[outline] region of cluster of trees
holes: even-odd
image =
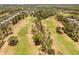
[[[9,35],[13,33],[12,30],[12,25],[17,24],[15,23],[19,23],[17,22],[25,17],[23,16],[28,16],[26,14],[22,13],[18,15],[13,18],[13,19],[6,22],[2,24],[0,24],[0,39],[1,43],[0,44],[2,48],[3,43],[4,45],[3,39]],[[13,40],[8,41],[10,42],[10,45],[14,45],[17,41]],[[13,37],[9,39],[15,39]],[[4,19],[4,21],[5,21],[5,20]]]
[[[7,27],[4,23],[2,26],[1,24],[0,31],[0,40],[2,40],[9,35],[13,33],[11,28],[9,24]]]
[[[20,6],[15,5],[17,6],[15,6],[7,5],[1,7],[0,5],[0,15],[4,13],[9,12],[11,14],[15,12],[16,11],[20,11],[24,9]]]
[[[4,42],[3,40],[0,40],[0,48],[3,46]]]
[[[35,20],[33,25],[32,28],[32,32],[33,36],[32,37],[36,45],[41,45],[40,49],[41,53],[40,51],[39,54],[44,54],[42,53],[47,54],[54,54],[54,49],[53,51],[52,46],[53,42],[51,38],[51,33],[45,30],[44,26],[43,26],[41,21],[36,21],[39,19]]]
[[[56,16],[58,21],[61,21],[64,26],[64,28],[63,29],[66,34],[72,38],[72,40],[76,41],[77,43],[79,39],[79,26],[75,18],[75,21],[74,21],[70,20],[74,18],[71,17],[69,22],[69,18],[68,20],[67,17],[63,17],[62,15],[58,15]]]
[[[33,37],[32,37],[36,45],[40,45],[42,40],[43,40],[44,36],[43,32],[44,34],[44,31],[43,26],[41,22],[40,21],[36,21],[35,19],[33,26],[32,27],[32,31]]]
[[[38,20],[42,20],[54,15],[56,13],[52,10],[54,9],[47,8],[45,9],[40,9],[34,12],[33,15],[35,18],[36,16]]]
[[[44,39],[42,40],[41,51],[46,53],[47,54],[52,55],[50,54],[55,54],[55,52],[53,48],[52,47],[53,43],[53,39],[51,39],[51,32],[47,32],[47,30],[44,35]]]
[[[43,38],[43,34],[41,32],[37,32],[37,33],[33,35],[32,39],[34,40],[35,44],[36,45],[40,45]]]
[[[73,24],[67,23],[69,24],[65,24],[64,32],[68,34],[74,41],[78,42],[79,38],[79,26],[76,24],[75,23]]]
[[[24,19],[24,17],[27,17],[27,14],[23,13],[20,14],[16,16],[11,20],[13,25],[17,23],[18,23],[19,20]]]
[[[3,43],[4,38],[13,33],[12,28],[13,25],[17,23],[19,23],[17,22],[27,16],[25,13],[22,13],[18,15],[9,20],[8,19],[4,20],[4,21],[1,21],[4,22],[5,21],[6,22],[4,23],[0,23],[0,42],[1,40],[3,44],[4,42]],[[15,42],[16,44],[16,40],[14,43],[14,40],[10,40],[10,41],[13,46]],[[13,37],[9,39],[15,39]],[[7,20],[9,21],[7,21],[5,20]]]
[[[0,15],[6,13],[8,11],[4,10],[0,10]]]

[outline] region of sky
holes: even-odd
[[[79,0],[0,0],[0,4],[79,4]]]

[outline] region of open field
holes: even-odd
[[[65,7],[63,7],[60,5],[6,5],[6,6],[2,7],[3,5],[0,6],[0,20],[1,18],[0,25],[0,55],[79,55],[79,11],[77,7],[76,9],[76,6],[79,7],[78,5],[62,5]],[[7,8],[5,7],[7,6]]]

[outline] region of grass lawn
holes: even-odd
[[[20,40],[17,46],[16,47],[16,54],[29,54],[29,50],[27,49],[29,49],[29,45],[27,37],[28,31],[28,30],[27,26],[23,28],[19,31],[21,32],[18,32],[18,36],[20,39]]]
[[[47,24],[48,31],[50,31],[51,32],[53,37],[54,37],[54,41],[55,40],[58,47],[56,47],[60,49],[58,50],[60,50],[64,53],[62,54],[79,54],[79,50],[76,48],[75,44],[71,39],[71,38],[66,35],[64,35],[56,33],[56,24],[57,26],[56,20],[53,20],[56,18],[52,17],[50,17],[45,20],[43,20],[43,24]],[[32,45],[31,47],[28,41],[29,39],[28,38],[28,34],[31,23],[31,22],[33,18],[34,17],[28,17],[26,20],[26,24],[23,28],[22,27],[18,33],[18,36],[20,40],[19,41],[18,45],[16,46],[15,47],[15,54],[25,54],[23,55],[27,54],[31,54],[30,49],[31,51]]]
[[[15,50],[15,54],[30,54],[30,49],[31,51],[29,44],[28,39],[29,41],[28,36],[29,26],[32,24],[30,23],[32,19],[32,17],[28,17],[26,20],[26,24],[23,28],[22,27],[18,33],[18,35],[19,39],[20,39],[18,44],[15,48],[16,52]]]
[[[79,54],[79,50],[76,48],[74,43],[71,39],[71,38],[66,35],[64,35],[56,33],[56,25],[57,25],[56,21],[54,17],[49,17],[51,18],[47,18],[49,19],[42,21],[47,24],[47,27],[50,32],[51,30],[52,35],[54,38],[55,41],[56,39],[56,43],[58,46],[58,48],[62,50],[63,54]],[[72,41],[69,41],[70,40]]]

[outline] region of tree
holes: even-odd
[[[3,40],[0,40],[0,48],[3,46],[4,42]]]
[[[15,36],[11,36],[8,40],[8,45],[13,46],[15,46],[18,42],[18,38]]]
[[[40,45],[41,43],[42,38],[43,40],[43,34],[39,32],[39,33],[34,34],[33,37],[32,37],[35,43],[35,45]]]
[[[60,34],[64,33],[63,32],[62,27],[58,26],[56,28],[56,32]]]

